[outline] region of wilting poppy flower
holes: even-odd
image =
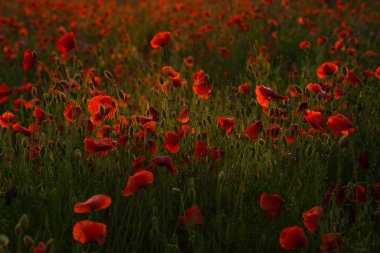
[[[170,44],[171,37],[171,33],[169,32],[161,32],[157,34],[156,34],[151,41],[151,45],[153,48],[166,47]]]
[[[173,161],[173,159],[169,156],[156,156],[152,161],[155,167],[156,166],[166,166],[169,170],[172,176],[173,175],[178,175],[178,170],[176,166]]]
[[[136,172],[134,175],[130,176],[128,180],[127,185],[122,192],[123,196],[129,197],[130,196],[147,185],[152,183],[154,179],[154,176],[152,172],[144,170],[143,170]]]
[[[194,225],[202,225],[204,222],[203,216],[200,209],[197,205],[193,204],[190,208],[186,210],[185,215],[184,217],[179,217],[179,222],[180,220],[181,224],[185,226],[189,224]]]
[[[278,216],[281,212],[285,210],[284,204],[285,200],[281,198],[281,196],[277,194],[274,194],[262,193],[260,197],[260,206],[263,210],[267,212],[269,221],[270,220],[272,220]]]
[[[206,74],[205,74],[203,70],[200,70],[196,72],[192,75],[193,82],[194,80],[193,90],[197,95],[199,97],[204,99],[208,99],[210,94],[212,90],[210,84],[209,76]]]
[[[226,135],[232,131],[235,127],[236,123],[234,118],[230,118],[223,116],[219,116],[217,120],[217,124],[221,126],[221,128],[225,129],[226,131]]]
[[[8,98],[8,97],[11,93],[11,91],[5,83],[2,83],[0,86],[0,104],[5,102]]]
[[[326,124],[333,133],[336,136],[340,134],[348,135],[349,134],[354,132],[355,130],[350,121],[350,120],[343,115],[339,113],[337,115],[329,117]]]
[[[71,122],[75,122],[80,116],[82,112],[82,111],[81,107],[75,104],[75,102],[72,102],[66,106],[66,111],[65,109],[64,115],[67,120]]]
[[[324,209],[320,206],[316,206],[303,213],[302,218],[303,216],[303,221],[306,228],[312,233],[313,233],[316,231],[318,224],[324,213]]]
[[[79,214],[84,213],[85,213],[97,210],[105,209],[109,207],[111,203],[111,198],[106,195],[102,194],[98,195],[96,195],[90,198],[84,202],[76,203],[74,206],[74,212]]]
[[[73,239],[77,241],[82,244],[84,244],[94,242],[98,243],[99,245],[103,245],[105,242],[107,236],[106,225],[106,224],[101,223],[93,222],[89,220],[83,220],[78,222],[74,225],[73,232]]]
[[[322,252],[323,253],[332,252],[343,248],[342,234],[340,233],[325,233],[327,234],[322,234],[322,244],[320,248]]]
[[[35,56],[32,51],[31,51],[27,49],[24,51],[23,68],[25,72],[26,72],[32,68],[36,64],[36,60]]]
[[[349,198],[351,202],[358,203],[365,203],[367,200],[367,195],[365,187],[361,186],[363,185],[358,184],[358,185],[351,187],[349,191]]]
[[[238,92],[241,94],[248,94],[250,91],[251,84],[249,83],[245,83],[238,86]]]
[[[289,98],[285,96],[282,96],[274,92],[269,88],[262,85],[256,85],[256,90],[255,90],[257,98],[257,102],[263,107],[268,107],[272,99],[279,99],[285,101],[289,100]]]
[[[334,74],[337,73],[339,66],[332,62],[325,62],[318,68],[317,73],[318,77],[321,79],[326,78],[326,77]]]
[[[177,120],[182,123],[187,123],[189,120],[189,108],[187,107],[185,107],[180,113],[178,116]]]
[[[166,134],[166,138],[163,145],[169,152],[173,153],[177,153],[180,149],[179,140],[180,142],[180,138],[181,140],[180,136],[176,134],[178,133],[172,132],[167,132]]]
[[[281,247],[288,250],[298,249],[306,247],[308,243],[304,230],[300,227],[296,226],[291,226],[293,227],[288,227],[281,230],[279,242]]]
[[[75,33],[71,32],[66,34],[65,35],[58,39],[57,44],[58,44],[58,48],[61,53],[65,55],[70,51],[75,48],[75,43],[74,34]]]
[[[88,104],[88,110],[91,115],[91,122],[95,125],[97,126],[101,124],[102,120],[106,118],[113,118],[116,113],[117,109],[117,103],[115,99],[110,96],[106,95],[99,95],[90,99],[89,103]]]
[[[3,113],[0,117],[0,124],[1,126],[6,128],[12,126],[13,123],[15,119],[15,115],[13,113],[9,112],[7,112]]]
[[[244,134],[251,140],[257,140],[260,133],[263,127],[262,121],[258,120],[253,123],[245,130]]]
[[[114,150],[114,146],[111,139],[110,138],[106,138],[97,140],[91,139],[93,138],[86,137],[84,141],[85,149],[85,150],[89,152],[89,157],[90,157],[95,153],[102,154],[100,155],[105,155],[109,152]]]

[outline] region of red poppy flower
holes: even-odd
[[[238,92],[241,94],[248,94],[250,92],[251,84],[249,83],[245,83],[238,86]]]
[[[279,99],[285,101],[289,100],[289,98],[285,96],[282,96],[274,92],[269,88],[264,86],[265,85],[256,85],[256,90],[255,90],[257,98],[257,102],[263,107],[268,107],[272,99]]]
[[[367,200],[367,195],[365,187],[361,186],[363,185],[358,184],[358,185],[351,187],[349,191],[349,198],[351,202],[358,203],[365,203]]]
[[[177,133],[173,132],[167,132],[166,134],[166,138],[164,142],[163,147],[167,149],[168,151],[172,153],[176,153],[179,152],[180,148],[179,142],[181,138],[180,137]]]
[[[100,125],[103,119],[109,118],[113,118],[115,116],[117,109],[117,103],[115,99],[110,96],[106,95],[99,95],[90,99],[90,100],[88,104],[88,110],[91,115],[91,122],[96,126]]]
[[[185,226],[189,224],[194,225],[202,225],[204,222],[203,216],[200,209],[197,205],[193,204],[190,208],[186,210],[185,215],[184,217],[179,217],[179,222],[180,220],[181,224]]]
[[[320,206],[316,206],[303,213],[303,221],[306,228],[312,233],[313,233],[316,231],[318,224],[324,213],[324,209]]]
[[[110,138],[106,138],[97,140],[91,139],[93,138],[86,137],[84,141],[85,149],[85,150],[89,152],[89,157],[91,157],[94,153],[98,153],[100,155],[105,155],[109,152],[114,150],[114,146]]]
[[[195,149],[194,156],[198,158],[199,161],[202,157],[208,156],[207,155],[208,153],[208,149],[207,144],[206,144],[202,142],[197,140],[195,144]]]
[[[45,243],[41,242],[39,242],[38,246],[34,248],[34,253],[47,253],[47,249]]]
[[[187,123],[189,120],[189,108],[185,107],[180,113],[178,116],[178,118],[177,118],[179,122],[183,123]]]
[[[319,130],[324,131],[323,128],[325,124],[323,115],[321,112],[315,111],[306,110],[305,113],[304,120],[310,124],[313,128]]]
[[[296,226],[291,226],[293,227],[288,227],[281,230],[279,242],[281,247],[288,250],[298,249],[306,247],[308,243],[304,230],[300,227]]]
[[[267,138],[271,138],[275,140],[277,139],[279,134],[280,134],[281,130],[281,126],[279,124],[275,123],[273,123],[269,124],[266,128],[266,134]]]
[[[3,113],[0,117],[0,124],[1,126],[6,128],[12,126],[13,123],[15,119],[15,115],[13,113],[9,112],[7,112]]]
[[[347,118],[343,115],[339,113],[337,115],[329,117],[326,124],[333,133],[336,136],[340,134],[349,135],[349,134],[354,132],[356,130],[355,129],[349,119]]]
[[[322,234],[322,244],[320,248],[322,252],[323,253],[332,252],[343,248],[342,234],[340,233],[325,233],[327,234]]]
[[[37,106],[36,105],[33,115],[35,118],[36,119],[40,121],[42,121],[47,118],[46,117],[48,114],[39,107]]]
[[[185,58],[184,61],[185,65],[188,67],[192,67],[194,64],[194,60],[193,56],[189,56]]]
[[[203,70],[200,70],[196,72],[192,75],[193,82],[194,80],[193,90],[197,95],[199,97],[204,99],[208,99],[210,94],[212,90],[210,84],[209,76],[206,74],[205,74]]]
[[[75,122],[80,116],[82,112],[82,110],[80,106],[76,105],[76,104],[74,101],[66,106],[66,111],[65,109],[64,115],[67,120],[71,122]]]
[[[89,220],[83,220],[78,222],[74,225],[73,232],[73,239],[77,241],[82,244],[84,244],[94,242],[98,243],[99,245],[103,245],[105,242],[107,236],[106,225],[106,224],[101,223],[93,222]]]
[[[154,179],[154,176],[152,172],[144,170],[142,170],[137,172],[133,175],[129,177],[127,184],[122,193],[122,195],[128,197],[130,196],[139,190],[152,183]]]
[[[311,42],[309,41],[304,41],[299,43],[299,48],[301,49],[310,48],[311,44]]]
[[[354,87],[358,87],[361,83],[362,81],[356,76],[352,70],[347,70],[346,77],[345,75],[346,81],[346,83],[349,85],[354,85]]]
[[[260,197],[260,206],[263,210],[267,212],[269,221],[270,220],[272,220],[278,216],[281,212],[285,210],[284,204],[285,200],[281,198],[281,196],[277,194],[274,194],[262,193]]]
[[[58,48],[61,53],[65,55],[70,51],[75,48],[75,43],[74,34],[75,33],[71,32],[66,34],[65,35],[58,39],[57,44],[58,44]]]
[[[214,147],[210,149],[211,157],[211,159],[215,161],[219,160],[224,156],[225,152],[220,148],[218,147]]]
[[[2,83],[0,86],[0,104],[5,102],[8,98],[8,97],[11,93],[11,91],[5,83]]]
[[[321,79],[326,78],[326,77],[334,74],[337,73],[339,66],[332,62],[325,62],[318,68],[317,73],[318,77]]]
[[[152,161],[155,167],[156,166],[166,166],[169,170],[172,176],[173,175],[178,175],[178,170],[176,166],[173,161],[173,159],[169,156],[156,156]]]
[[[84,202],[76,203],[74,206],[74,212],[80,214],[108,208],[110,206],[111,202],[111,198],[106,195],[102,194],[98,195],[96,195],[90,198]]]
[[[153,48],[166,47],[170,44],[171,38],[171,33],[169,32],[161,32],[157,34],[156,34],[151,41],[151,45]]]
[[[245,130],[244,134],[251,140],[257,140],[260,133],[263,127],[262,121],[258,120],[253,123]]]
[[[324,96],[326,95],[326,91],[322,90],[322,88],[320,84],[316,83],[312,83],[307,85],[307,89],[314,92],[316,95],[321,94]]]
[[[138,171],[143,170],[145,166],[144,163],[148,160],[145,157],[141,156],[139,157],[138,157],[132,162],[132,166],[133,170],[137,172]]]
[[[219,116],[217,120],[217,124],[221,126],[221,128],[225,129],[226,131],[226,135],[230,133],[235,127],[236,123],[234,118],[230,118],[223,116]]]
[[[25,72],[26,72],[32,68],[36,64],[36,60],[35,56],[32,51],[31,51],[27,49],[24,52],[23,67]]]

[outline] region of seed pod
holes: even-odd
[[[29,235],[25,235],[23,239],[24,245],[28,248],[32,248],[34,244],[33,238]]]
[[[54,239],[51,238],[51,240],[50,238],[46,244],[45,252],[47,253],[51,253],[53,252],[54,244]]]

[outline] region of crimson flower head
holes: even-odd
[[[306,228],[312,233],[313,233],[316,231],[318,224],[320,220],[323,216],[324,210],[321,206],[316,206],[303,213],[303,221]]]
[[[318,77],[321,79],[327,78],[326,77],[334,74],[337,73],[339,66],[332,62],[325,62],[318,68],[317,73]]]
[[[246,137],[251,140],[257,140],[259,135],[263,128],[263,125],[261,121],[259,120],[258,120],[253,123],[246,129],[244,133]]]
[[[187,224],[198,225],[202,225],[204,222],[203,216],[201,211],[199,207],[195,204],[193,204],[190,208],[186,210],[185,215],[185,217],[180,217],[179,220],[182,224],[184,226],[189,225]]]
[[[58,39],[57,44],[58,44],[58,48],[61,53],[65,55],[69,53],[68,52],[75,48],[75,41],[74,34],[75,33],[71,32],[66,34],[65,35]]]
[[[288,227],[283,229],[280,234],[280,236],[279,243],[280,241],[280,246],[285,249],[290,250],[298,249],[306,247],[308,243],[304,230],[300,227],[296,226],[291,226],[293,227]]]
[[[337,115],[331,116],[328,119],[326,124],[333,133],[336,136],[340,134],[347,135],[354,132],[356,130],[355,129],[349,119],[343,115],[339,113]]]
[[[99,245],[103,245],[105,242],[107,236],[106,225],[106,224],[101,223],[93,222],[89,220],[83,220],[78,222],[74,225],[73,232],[73,239],[77,241],[82,244],[85,244],[95,242],[99,244]]]
[[[24,52],[23,67],[25,72],[26,72],[33,67],[36,63],[36,58],[32,51],[31,51],[27,49]]]
[[[225,129],[226,131],[226,135],[230,133],[235,127],[236,123],[234,118],[224,117],[226,116],[219,116],[217,120],[217,124],[221,126],[221,128]]]
[[[262,193],[260,197],[260,206],[263,210],[267,212],[269,221],[270,220],[272,220],[276,217],[283,211],[285,210],[284,203],[285,201],[280,195],[276,194],[271,195],[271,194],[266,193]]]
[[[154,48],[166,47],[170,44],[171,38],[171,33],[169,32],[161,32],[157,34],[156,34],[151,41],[151,46]]]
[[[283,96],[276,93],[269,88],[263,85],[257,85],[255,90],[257,98],[257,102],[263,107],[268,107],[272,99],[277,99],[285,101],[289,100],[289,97]]]
[[[154,176],[152,172],[144,170],[143,170],[136,172],[134,175],[130,176],[128,180],[127,185],[123,191],[123,193],[122,191],[123,196],[129,197],[130,196],[139,190],[152,183],[154,179]]]
[[[102,194],[98,195],[96,195],[83,202],[76,203],[74,206],[74,212],[79,214],[84,213],[85,213],[97,210],[105,209],[109,207],[111,203],[111,199],[109,196]]]

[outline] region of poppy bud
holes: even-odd
[[[34,244],[33,238],[29,235],[25,235],[23,239],[24,244],[26,247],[27,248],[32,248]]]
[[[37,96],[37,89],[33,86],[31,90],[31,93],[34,98]]]
[[[59,67],[61,64],[61,60],[58,56],[55,60],[56,67],[57,65]]]
[[[6,247],[9,243],[9,239],[6,235],[0,234],[0,246]]]
[[[263,139],[259,139],[258,142],[260,145],[260,146],[264,146],[265,144],[265,140]]]
[[[317,97],[318,100],[323,100],[324,99],[324,95],[322,93],[318,93],[316,97]]]
[[[50,253],[53,252],[54,245],[54,241],[51,237],[51,240],[50,238],[46,244],[46,249],[45,247],[46,253]]]
[[[111,80],[115,79],[114,78],[112,74],[109,70],[104,70],[104,74],[107,79]]]
[[[210,115],[207,115],[207,121],[210,125],[212,122],[212,120]]]
[[[174,194],[180,194],[183,192],[178,188],[172,188],[173,195]]]
[[[20,224],[18,223],[15,227],[15,233],[17,237],[21,237],[21,236],[23,232],[23,231]]]
[[[225,177],[225,173],[222,171],[220,172],[219,173],[217,179],[218,183],[220,183],[224,181]]]
[[[80,149],[76,149],[74,153],[74,155],[78,160],[82,157],[82,153]]]
[[[25,214],[23,214],[20,219],[19,222],[20,225],[22,230],[26,230],[29,226],[29,219],[27,215]]]
[[[339,139],[338,144],[338,146],[341,147],[346,147],[349,143],[349,135],[344,135]]]
[[[164,80],[160,75],[159,80],[160,84],[163,85],[165,81]]]
[[[123,90],[119,90],[118,92],[118,96],[120,100],[124,100],[125,98],[125,94]]]

